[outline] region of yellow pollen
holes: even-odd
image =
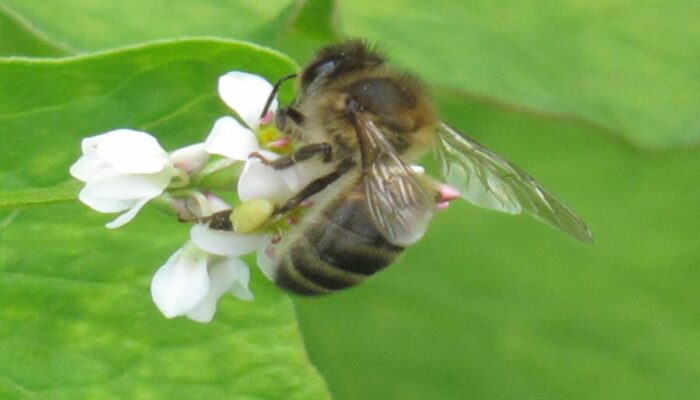
[[[230,217],[234,231],[242,233],[249,233],[261,227],[266,222],[267,222],[274,212],[274,204],[267,200],[261,199],[256,199],[243,202],[236,207],[234,209]]]

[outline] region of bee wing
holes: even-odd
[[[360,115],[356,115],[356,128],[360,144],[362,160],[364,187],[370,213],[375,224],[380,233],[391,243],[404,247],[414,243],[423,236],[433,215],[435,204],[411,168],[405,164],[381,131],[371,120]]]
[[[584,221],[565,205],[559,201],[530,176],[519,168],[444,123],[440,123],[435,148],[442,176],[447,183],[459,189],[463,198],[475,205],[517,215],[524,210],[547,223],[582,241],[591,242],[592,236]]]

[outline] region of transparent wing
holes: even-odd
[[[407,246],[414,243],[423,236],[433,216],[435,203],[426,192],[424,187],[411,168],[404,163],[379,128],[370,120],[360,115],[356,115],[356,128],[361,147],[365,192],[370,213],[377,228],[388,241],[399,246]]]
[[[547,223],[582,241],[591,242],[592,236],[585,223],[570,209],[559,201],[530,176],[519,168],[444,123],[440,123],[438,138],[436,142],[436,154],[439,162],[441,173],[447,183],[459,189],[463,198],[475,205],[507,213],[516,214],[524,210]]]

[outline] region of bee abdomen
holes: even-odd
[[[279,266],[275,281],[279,286],[296,293],[306,295],[314,295],[327,293],[352,286],[364,280],[365,276],[340,269],[322,259],[316,252],[312,244],[301,238],[283,259]]]
[[[323,294],[353,286],[393,262],[403,249],[386,241],[376,229],[369,215],[363,198],[352,198],[328,208],[319,218],[321,220],[309,225],[306,229],[290,247],[287,253],[278,264],[275,281],[278,286],[302,295],[314,295]]]

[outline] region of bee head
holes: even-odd
[[[338,77],[348,73],[362,69],[372,68],[380,65],[384,63],[384,59],[364,42],[359,40],[352,40],[321,49],[314,58],[302,72],[300,80],[301,84],[301,90],[304,91],[310,86],[318,82]]]

